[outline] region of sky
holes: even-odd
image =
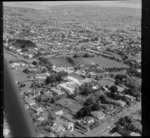
[[[49,7],[52,6],[65,4],[66,5],[71,5],[69,4],[73,5],[77,4],[84,5],[96,5],[110,7],[124,7],[135,8],[140,9],[141,7],[141,0],[122,0],[114,1],[110,0],[112,1],[51,1],[47,2],[49,1],[45,1],[39,2],[40,1],[34,2],[36,1],[32,2],[34,1],[26,2],[28,1],[20,2],[3,2],[3,4],[4,6],[19,7],[33,8],[40,9],[44,9]]]

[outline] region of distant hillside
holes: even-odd
[[[10,39],[9,38],[8,43],[17,48],[22,48],[20,49],[29,48],[33,48],[37,47],[33,42],[29,40],[15,39]]]

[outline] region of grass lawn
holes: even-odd
[[[95,63],[101,66],[109,68],[114,67],[119,67],[117,68],[124,67],[128,67],[128,66],[122,63],[115,61],[105,58],[101,57],[95,57],[91,58],[74,58],[75,63],[78,64],[88,64]]]
[[[61,57],[62,58],[55,58],[49,59],[50,62],[57,67],[72,67],[72,66],[65,58]]]
[[[81,109],[82,107],[80,104],[73,100],[68,98],[65,98],[58,101],[58,102],[65,107],[66,107],[72,111],[74,113],[75,113]]]
[[[85,58],[80,57],[78,58],[73,58],[74,61],[76,65],[83,64],[88,65],[92,63],[95,63],[99,65],[107,68],[111,68],[115,67],[119,68],[124,67],[128,67],[128,66],[122,63],[115,61],[105,58],[101,57]],[[50,58],[49,61],[54,65],[56,65],[56,67],[62,67],[60,66],[65,67],[69,67],[73,66],[64,58],[66,57],[58,57],[60,58],[56,57],[58,58]]]
[[[12,74],[14,78],[15,81],[23,81],[28,80],[27,75],[26,74],[22,72],[22,69],[18,69],[16,70],[12,70]]]

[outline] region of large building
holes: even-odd
[[[74,91],[76,87],[77,89],[77,84],[76,84],[73,82],[68,82],[60,84],[57,86],[64,91],[69,94],[74,94]]]
[[[64,92],[60,90],[55,88],[56,87],[52,87],[51,90],[53,92],[57,94],[55,95],[64,95],[65,93]]]
[[[81,81],[73,77],[69,76],[68,75],[66,79],[71,82],[73,82],[78,85],[81,85],[83,83],[79,82]]]

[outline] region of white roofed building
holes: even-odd
[[[59,87],[63,90],[69,94],[74,94],[74,91],[77,86],[74,82],[68,82],[60,84],[57,86]]]
[[[71,81],[79,85],[83,84],[80,82],[81,81],[73,77],[69,76],[67,76],[67,80],[70,81]]]

